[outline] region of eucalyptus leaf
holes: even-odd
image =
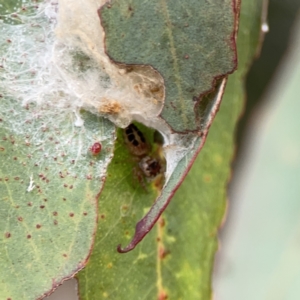
[[[179,0],[170,2],[162,1],[123,1],[115,0],[103,6],[98,12],[105,32],[106,53],[116,62],[128,65],[150,65],[162,75],[165,87],[165,96],[164,105],[160,115],[175,132],[199,131],[201,127],[201,114],[197,108],[204,95],[214,90],[216,79],[223,77],[229,73],[233,72],[236,67],[236,55],[235,36],[238,8],[233,0],[219,0],[215,1],[193,0],[183,2]]]
[[[23,3],[24,13],[19,9],[20,14],[12,15],[14,1],[7,3],[0,9],[5,22],[0,24],[1,39],[0,46],[1,63],[0,78],[0,240],[0,299],[37,299],[50,292],[65,280],[84,267],[92,249],[97,221],[97,197],[103,187],[107,166],[112,157],[115,137],[115,127],[111,122],[90,113],[73,109],[72,103],[66,104],[67,94],[62,92],[60,83],[54,84],[50,75],[53,70],[48,68],[48,60],[38,61],[46,53],[52,39],[51,30],[52,24],[42,11],[38,11],[38,5],[27,1]],[[90,149],[96,143],[101,143],[102,151],[94,156]],[[5,10],[10,3],[10,11]]]
[[[118,160],[118,153],[114,158],[109,168],[107,186],[114,182],[118,182],[118,194],[104,190],[100,198],[99,214],[104,213],[103,219],[99,223],[94,249],[86,268],[77,274],[80,299],[92,299],[98,297],[106,299],[211,299],[211,277],[215,252],[218,246],[217,232],[223,218],[226,206],[226,186],[230,176],[230,166],[234,151],[234,135],[236,123],[242,111],[244,100],[243,82],[248,69],[256,54],[261,38],[261,19],[262,1],[243,1],[241,11],[240,29],[238,38],[239,68],[237,72],[229,77],[224,97],[219,111],[211,127],[206,143],[191,169],[185,180],[179,188],[168,208],[148,235],[133,251],[121,256],[111,249],[121,240],[129,240],[132,233],[133,218],[139,219],[149,208],[149,199],[142,189],[138,188],[131,203],[130,213],[123,218],[121,209],[111,208],[112,204],[120,208],[125,199],[126,191],[132,189],[131,177],[132,165],[128,166],[128,177],[115,181],[115,174],[121,173],[121,164]],[[120,147],[125,147],[121,135],[118,141]],[[181,166],[189,167],[184,158]],[[123,187],[119,184],[121,180]]]
[[[216,234],[225,205],[222,197],[229,171],[229,163],[232,152],[232,132],[239,112],[241,95],[234,97],[236,91],[229,95],[225,107],[219,114],[220,123],[211,134],[213,142],[205,147],[204,161],[194,174],[191,170],[190,180],[179,189],[177,199],[166,214],[159,219],[158,224],[135,250],[122,256],[115,250],[118,243],[131,240],[135,223],[149,211],[163,184],[163,178],[150,181],[139,174],[140,170],[139,158],[132,156],[124,139],[124,134],[119,130],[114,159],[106,172],[114,147],[115,129],[112,123],[100,117],[96,106],[89,113],[79,109],[81,100],[98,102],[87,91],[97,91],[97,82],[105,86],[113,85],[108,77],[103,76],[95,61],[85,52],[76,46],[64,56],[66,47],[58,43],[52,52],[46,52],[55,40],[54,36],[56,4],[39,14],[39,6],[27,1],[28,9],[20,9],[17,15],[12,15],[11,10],[2,18],[0,50],[2,61],[0,93],[1,175],[0,229],[2,233],[0,245],[1,279],[0,296],[5,299],[36,299],[50,292],[65,279],[72,276],[86,265],[96,235],[94,250],[85,270],[79,274],[80,294],[82,298],[143,299],[165,299],[169,297],[210,298],[210,277],[213,257],[216,247]],[[164,107],[170,124],[178,131],[197,131],[188,135],[184,132],[179,138],[189,145],[170,173],[171,160],[167,156],[167,183],[154,207],[156,211],[144,231],[149,232],[183,179],[204,142],[213,118],[219,106],[227,74],[233,70],[236,63],[235,50],[232,39],[236,29],[238,6],[235,1],[225,1],[227,15],[221,6],[201,13],[209,29],[219,20],[225,26],[215,26],[213,33],[220,32],[225,41],[221,37],[213,39],[211,31],[207,31],[205,51],[218,51],[222,64],[215,64],[212,72],[201,90],[185,90],[185,96],[179,99],[193,102],[194,93],[199,106],[193,105],[175,110],[170,108],[171,102],[167,99]],[[198,75],[205,79],[207,61],[198,69],[193,56],[190,51],[183,59],[183,65],[189,65],[179,77],[173,76],[174,64],[161,63],[168,71],[160,70],[166,80],[166,100],[173,89],[174,78],[180,80],[175,96],[181,86],[199,88]],[[247,21],[254,26],[252,50],[257,46],[259,4],[254,3],[244,10],[250,17]],[[181,27],[180,35],[186,29],[193,39],[200,23],[194,14],[196,10],[190,1],[187,12],[193,15],[191,26]],[[127,64],[150,64],[159,70],[153,61],[121,61]],[[97,156],[90,150],[96,142],[101,142],[102,150]],[[241,72],[245,72],[253,55],[250,51],[247,61],[242,64]],[[151,145],[152,130],[141,128]],[[64,68],[47,62],[53,62],[53,52]],[[241,79],[234,77],[232,86],[242,87]],[[106,185],[99,199],[99,209],[96,201],[106,178]],[[198,41],[188,49],[194,51],[202,43]],[[190,68],[195,68],[196,75],[191,77]],[[175,19],[178,5],[171,11]],[[112,116],[117,111],[106,108]],[[241,31],[241,36],[252,36]],[[153,5],[148,14],[153,15]],[[194,190],[195,198],[188,192]],[[144,13],[141,6],[137,13]],[[248,40],[243,47],[249,48]],[[214,176],[218,171],[223,176]],[[143,55],[143,49],[136,52]]]

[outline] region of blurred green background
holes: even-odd
[[[238,129],[238,146],[237,159],[234,164],[233,176],[229,191],[229,204],[227,220],[220,234],[221,244],[216,260],[214,282],[214,300],[295,300],[300,299],[300,111],[300,99],[299,95],[300,77],[300,1],[279,1],[271,0],[269,7],[269,23],[270,31],[266,36],[261,55],[250,71],[247,82],[247,95],[248,99],[244,116]]]

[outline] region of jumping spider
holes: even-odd
[[[156,142],[153,146],[146,141],[145,137],[142,132],[138,129],[136,125],[131,124],[124,129],[124,139],[127,146],[130,152],[138,163],[138,167],[134,168],[134,173],[139,181],[145,189],[145,179],[148,181],[153,181],[156,187],[159,189],[161,188],[164,180],[165,162],[162,152],[162,145]]]

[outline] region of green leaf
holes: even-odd
[[[10,22],[11,17],[9,13],[5,23],[1,23],[0,32],[1,39],[0,46],[1,59],[0,78],[0,228],[0,299],[37,299],[50,292],[65,280],[84,267],[93,244],[97,221],[97,197],[103,185],[106,168],[112,156],[115,133],[115,125],[88,112],[73,111],[72,102],[68,107],[64,102],[67,95],[45,79],[48,71],[43,72],[42,64],[32,64],[31,58],[40,54],[32,50],[44,46],[43,42],[38,43],[36,39],[41,37],[41,33],[47,32],[49,22],[33,16],[29,26],[21,20],[29,15],[17,17],[18,22]],[[42,96],[37,93],[35,100],[43,99],[47,103],[39,104],[32,101],[23,102],[17,95],[20,90],[25,91],[23,97],[42,89]],[[97,155],[92,155],[90,148],[95,142],[102,142],[102,151]],[[40,21],[39,26],[32,26],[34,21]],[[76,127],[78,121],[82,122],[82,126]]]
[[[97,212],[97,197],[102,187],[103,165],[107,164],[111,156],[112,140],[102,141],[103,150],[96,158],[91,155],[89,149],[96,137],[103,137],[103,131],[114,131],[114,127],[108,122],[86,113],[82,115],[85,122],[84,128],[74,128],[72,120],[67,118],[63,122],[55,113],[40,119],[37,114],[42,113],[42,108],[31,105],[22,108],[19,103],[7,97],[2,97],[1,101],[0,154],[1,163],[0,180],[0,253],[1,277],[0,299],[32,299],[37,298],[56,287],[62,280],[71,276],[84,266],[91,249],[96,228]]]
[[[138,110],[145,100],[141,99],[135,103],[135,118],[162,132],[165,138],[164,151],[167,163],[166,174],[166,182],[161,194],[144,218],[137,223],[135,235],[129,245],[124,248],[118,247],[118,252],[127,252],[133,249],[146,234],[150,231],[162,212],[167,206],[174,192],[181,182],[204,143],[208,130],[219,106],[226,80],[224,78],[227,74],[233,71],[236,65],[236,49],[235,40],[239,8],[234,1],[229,0],[224,2],[190,1],[184,4],[175,0],[170,4],[158,1],[143,3],[136,1],[113,1],[103,6],[98,13],[105,32],[105,49],[107,54],[127,72],[140,75],[142,83],[146,73],[154,85],[138,84],[134,87],[142,94],[141,89],[146,93],[153,94],[152,105],[147,104],[154,109],[161,100],[156,94],[150,91],[157,90],[163,81],[165,101],[162,108],[155,117],[147,117],[148,111],[143,112]],[[153,69],[160,73],[153,75]],[[181,161],[184,156],[186,161]],[[185,134],[173,134],[180,132]]]
[[[0,228],[2,232],[0,247],[2,273],[0,295],[5,299],[36,298],[50,291],[85,265],[93,240],[96,218],[96,196],[100,191],[107,164],[111,157],[114,128],[111,123],[87,113],[73,112],[72,101],[66,106],[64,100],[71,95],[66,93],[69,82],[53,81],[51,77],[35,77],[35,72],[30,72],[34,58],[21,52],[31,51],[32,40],[42,47],[33,56],[38,56],[43,50],[43,37],[49,38],[52,43],[52,36],[43,35],[51,26],[48,20],[42,20],[41,26],[33,26],[36,19],[32,16],[33,23],[24,30],[11,30],[1,23],[1,55],[5,55],[1,89],[1,132],[4,139],[1,145],[1,170],[3,179],[0,183],[2,200],[0,206],[1,215]],[[132,237],[135,222],[148,211],[157,193],[153,186],[162,182],[147,184],[140,180],[135,171],[139,163],[133,160],[119,134],[115,159],[109,171],[106,190],[100,200],[98,235],[91,263],[82,275],[81,293],[86,296],[136,299],[140,297],[165,298],[164,294],[182,293],[167,285],[176,277],[185,282],[190,294],[197,293],[190,284],[192,279],[197,280],[193,267],[200,265],[198,259],[187,265],[175,250],[178,245],[180,253],[188,253],[191,247],[187,242],[179,243],[181,235],[186,236],[184,229],[191,219],[197,219],[195,223],[208,230],[215,225],[205,214],[203,223],[197,221],[202,210],[193,210],[188,217],[182,213],[183,221],[174,214],[161,219],[160,224],[134,252],[121,257],[115,250],[115,245]],[[198,139],[188,158],[189,162],[180,161],[174,181],[165,195],[167,200],[192,160],[203,140]],[[85,60],[86,56],[79,53],[78,62],[75,53],[74,66],[83,78],[84,74],[80,60],[87,69],[91,69],[94,61]],[[212,257],[213,250],[206,251],[208,244],[202,243],[204,231],[197,232],[197,241],[201,243],[201,250],[188,258],[193,259],[197,253],[206,253],[205,257]],[[101,141],[104,151],[98,156],[92,156],[89,149],[95,141]],[[23,89],[24,97],[31,96],[35,100],[21,102],[14,94],[18,88]],[[76,115],[84,120],[84,127],[74,127]],[[212,100],[208,99],[203,107],[209,108],[205,116],[209,118]],[[221,136],[229,130],[226,121],[222,125]],[[208,204],[212,209],[218,202],[210,198]],[[185,196],[180,201],[184,207],[189,206]],[[22,46],[22,40],[27,48],[9,48],[14,45]],[[209,235],[212,245],[216,245],[214,237]],[[177,220],[169,231],[173,217]],[[166,269],[167,261],[171,262],[171,269]],[[233,123],[234,118],[230,115],[227,120]],[[47,101],[40,106],[40,98]],[[208,271],[201,271],[208,279]],[[46,91],[54,91],[53,95],[42,92]],[[179,273],[171,272],[178,266]],[[206,267],[212,267],[205,258]],[[13,84],[6,86],[9,78]],[[210,289],[204,281],[203,286]],[[200,198],[195,204],[202,203]],[[204,192],[196,190],[198,195]],[[36,88],[40,93],[34,94]],[[235,113],[231,106],[230,112]],[[17,277],[18,285],[14,284]],[[222,205],[217,208],[222,211]],[[105,83],[110,81],[104,78]],[[225,74],[219,73],[212,76]]]
[[[149,234],[138,246],[135,250],[124,255],[114,252],[114,248],[121,240],[128,239],[132,234],[133,219],[138,219],[150,205],[151,194],[146,194],[142,196],[138,189],[134,195],[128,193],[132,188],[129,178],[123,177],[117,180],[115,175],[124,172],[119,161],[117,152],[108,171],[109,175],[106,188],[100,198],[99,215],[104,214],[99,223],[94,249],[86,268],[77,275],[79,283],[79,292],[81,299],[105,298],[110,299],[168,299],[211,299],[211,277],[214,255],[217,248],[217,231],[223,217],[226,205],[225,199],[226,187],[230,174],[230,165],[234,148],[234,131],[238,117],[241,113],[244,99],[243,82],[246,73],[256,53],[260,38],[261,15],[262,3],[258,1],[243,1],[241,13],[240,29],[238,38],[239,70],[229,78],[223,101],[219,112],[211,128],[206,144],[187,177],[176,193],[172,202],[157,224]],[[198,150],[196,146],[189,155],[179,163],[178,170],[185,170]],[[129,213],[123,218],[122,205],[131,202]],[[113,191],[112,187],[117,187],[119,192]],[[123,147],[121,139],[118,147]],[[181,176],[178,171],[177,178]],[[200,138],[196,143],[200,144]]]
[[[236,21],[238,11],[235,7],[235,1],[231,0],[205,1],[207,0],[184,1],[178,0],[170,2],[164,1],[148,1],[144,2],[139,0],[127,1],[114,0],[103,6],[99,12],[101,23],[105,31],[106,53],[116,62],[128,65],[150,65],[162,75],[165,87],[165,101],[161,116],[171,127],[175,132],[183,132],[201,130],[201,114],[197,109],[197,104],[206,93],[213,90],[216,79],[224,76],[234,70],[236,66],[235,37]]]
[[[176,161],[176,156],[172,151],[168,152],[168,146],[164,146],[167,164],[166,181],[157,199],[145,216],[136,224],[136,228],[134,236],[129,244],[123,249],[120,244],[118,247],[118,252],[125,253],[132,250],[146,235],[153,227],[162,213],[166,208],[170,202],[176,190],[180,185],[182,181],[185,177],[200,150],[202,149],[208,132],[208,129],[215,115],[220,104],[221,98],[223,94],[226,80],[221,80],[216,87],[216,90],[205,98],[204,105],[200,106],[203,108],[202,125],[204,129],[200,135],[190,134],[180,136],[181,143],[186,145],[183,148],[183,154],[180,160]],[[167,168],[171,169],[170,165],[175,168],[171,171]],[[175,151],[179,151],[175,147]]]

